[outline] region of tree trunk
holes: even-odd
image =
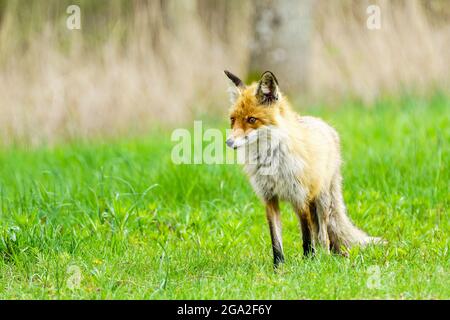
[[[255,9],[254,22],[254,37],[251,46],[250,78],[254,79],[266,70],[270,70],[277,76],[282,91],[286,92],[297,93],[304,91],[307,83],[307,69],[309,58],[310,35],[312,28],[312,12],[313,0],[254,0]]]

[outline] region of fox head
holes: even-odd
[[[250,144],[258,140],[258,133],[277,125],[277,119],[282,111],[283,106],[281,93],[278,87],[278,82],[274,74],[269,71],[264,72],[259,81],[247,86],[236,76],[228,71],[224,71],[226,75],[231,81],[229,91],[232,105],[230,113],[231,133],[226,142],[229,147],[236,149],[242,146]]]

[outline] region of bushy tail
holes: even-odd
[[[348,249],[356,245],[365,246],[369,244],[384,244],[387,242],[381,238],[368,236],[366,233],[355,226],[347,215],[345,205],[342,196],[340,181],[336,181],[331,188],[332,204],[332,208],[329,219],[328,232],[332,249],[339,252],[340,252],[343,246]]]
[[[369,244],[382,244],[386,243],[384,240],[378,237],[372,237],[368,235],[363,231],[356,227],[350,220],[348,216],[344,213],[336,211],[331,214],[328,229],[331,244],[334,250],[338,251],[344,247],[348,249],[355,245],[365,246]]]

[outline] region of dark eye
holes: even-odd
[[[235,121],[235,118],[233,117],[230,118],[231,125],[233,125]]]
[[[254,117],[249,117],[247,120],[248,123],[253,124],[255,123],[257,119]]]

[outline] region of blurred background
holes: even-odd
[[[381,96],[406,94],[425,95],[441,92],[448,95],[450,79],[450,0],[340,1],[312,0],[148,0],[0,0],[0,138],[3,143],[22,141],[34,144],[78,138],[105,137],[121,134],[146,132],[156,126],[180,126],[207,114],[223,118],[229,106],[226,90],[228,83],[222,71],[227,68],[247,81],[256,80],[262,71],[269,69],[277,75],[282,89],[289,94],[298,109],[313,102],[335,107],[345,100],[355,99],[368,107]],[[66,26],[68,5],[79,5],[81,12],[81,30],[69,30]],[[381,8],[381,28],[373,31],[367,28],[367,7],[374,4]]]

